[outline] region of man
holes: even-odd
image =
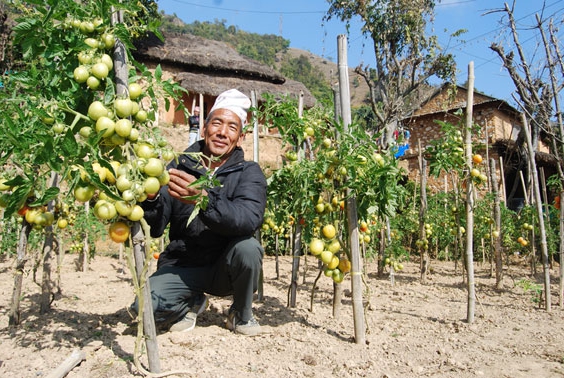
[[[199,118],[200,114],[200,110],[199,106],[195,106],[193,110],[193,114],[189,117],[189,141],[188,146],[192,145],[194,143],[198,140],[200,132],[200,120]]]
[[[160,190],[157,196],[144,202],[145,218],[151,227],[151,237],[162,236],[166,226],[170,224],[169,237],[170,243],[160,255],[156,271],[150,278],[154,316],[156,323],[162,327],[171,326],[170,331],[187,331],[194,328],[197,315],[204,311],[207,305],[206,293],[216,296],[233,295],[233,303],[228,313],[227,327],[238,334],[255,335],[261,332],[260,326],[253,316],[252,307],[253,294],[257,289],[264,251],[260,244],[252,235],[262,225],[266,203],[266,181],[260,166],[254,162],[245,161],[241,147],[244,126],[250,104],[249,98],[234,88],[219,95],[206,120],[202,132],[203,139],[187,148],[186,153],[203,153],[202,159],[189,154],[179,156],[178,163],[173,161],[169,166],[170,182]],[[206,172],[213,172],[213,177],[222,184],[212,187],[188,187]],[[199,195],[207,197],[207,204],[188,225],[187,221],[195,207],[193,201],[187,199]]]

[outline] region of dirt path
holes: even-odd
[[[268,256],[265,261],[264,302],[255,303],[256,316],[269,333],[253,338],[234,335],[223,327],[223,308],[230,303],[228,298],[211,298],[211,306],[198,320],[198,326],[190,333],[166,333],[158,336],[162,371],[183,369],[192,377],[501,377],[564,377],[564,311],[556,306],[550,314],[540,309],[532,300],[534,296],[513,283],[526,278],[527,270],[522,266],[511,266],[501,291],[492,290],[493,282],[483,267],[476,267],[478,301],[475,324],[466,324],[466,293],[459,274],[455,275],[452,263],[436,263],[428,285],[418,284],[418,263],[405,263],[405,271],[395,276],[395,286],[391,286],[388,277],[378,278],[372,273],[368,274],[366,293],[367,345],[355,345],[349,279],[343,282],[344,293],[339,318],[332,317],[332,281],[324,277],[320,279],[314,301],[313,313],[309,311],[310,290],[317,271],[311,257],[304,284],[301,277],[296,309],[286,307],[291,264],[288,257],[281,258],[280,278],[276,279],[274,258]],[[38,316],[39,286],[32,282],[31,274],[25,277],[22,304],[22,325],[16,329],[8,327],[8,313],[13,286],[12,261],[0,261],[0,377],[45,377],[64,361],[73,351],[94,341],[99,345],[67,377],[139,377],[132,365],[135,329],[126,310],[134,295],[128,273],[122,273],[117,258],[97,256],[87,273],[74,272],[74,256],[67,254],[62,276],[62,296],[54,300],[52,313]],[[557,282],[553,281],[553,303],[557,303]]]

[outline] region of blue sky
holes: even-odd
[[[345,25],[337,20],[324,24],[323,18],[329,6],[325,0],[158,0],[159,8],[168,14],[175,14],[186,23],[225,20],[227,25],[233,25],[244,31],[265,34],[279,35],[291,41],[289,46],[306,50],[336,62],[337,58],[337,35],[346,33]],[[467,80],[467,68],[470,61],[474,61],[475,79],[475,87],[482,92],[515,104],[512,98],[514,87],[496,54],[488,48],[492,42],[501,42],[508,52],[512,45],[505,28],[500,23],[505,13],[491,13],[492,10],[503,8],[505,0],[443,0],[437,2],[432,33],[437,35],[442,46],[455,55],[459,71],[457,78],[460,84]],[[526,29],[535,24],[535,14],[543,12],[544,2],[544,16],[555,16],[555,20],[561,20],[564,16],[564,0],[515,0],[515,17],[520,28],[520,39],[528,55],[539,60],[541,52],[538,48],[537,41]],[[360,32],[360,22],[352,24],[348,37],[348,66],[354,67],[361,63],[373,66],[375,59],[371,41],[364,38]],[[467,29],[466,33],[457,38],[450,38],[451,33],[459,29]],[[506,0],[511,7],[513,0]],[[564,40],[564,34],[559,40]]]

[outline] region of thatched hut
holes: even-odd
[[[277,97],[283,97],[290,96],[296,98],[303,92],[304,98],[304,106],[309,107],[315,105],[315,99],[302,83],[287,79],[274,70],[265,65],[241,55],[233,48],[225,43],[207,39],[187,34],[176,34],[166,33],[164,42],[153,36],[142,41],[137,45],[137,49],[134,53],[135,58],[149,67],[156,67],[159,63],[163,70],[171,75],[173,79],[190,93],[183,101],[189,110],[197,103],[203,110],[203,115],[207,114],[206,110],[210,108],[218,95],[227,89],[236,88],[250,96],[251,91],[255,91],[259,102],[264,94],[268,93]],[[183,125],[186,121],[182,114],[164,115],[166,121]]]

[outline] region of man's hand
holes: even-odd
[[[169,171],[170,179],[168,185],[168,191],[171,196],[175,198],[184,203],[190,204],[194,204],[197,202],[194,200],[186,200],[185,197],[202,196],[207,196],[207,192],[197,187],[188,187],[197,179],[193,176],[183,171],[175,169],[170,169]]]

